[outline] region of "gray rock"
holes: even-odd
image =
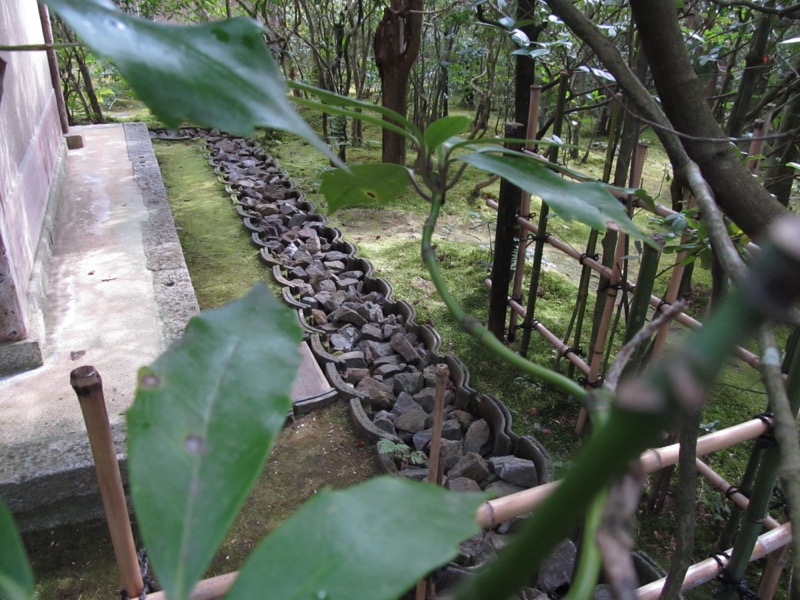
[[[386,343],[367,340],[359,342],[358,346],[365,354],[365,356],[371,357],[372,362],[376,364],[377,359],[391,355],[393,352],[392,348]]]
[[[337,287],[344,290],[351,288],[353,288],[359,284],[359,280],[354,278],[341,278],[336,281]]]
[[[465,432],[469,430],[470,425],[476,420],[476,417],[470,413],[466,411],[460,410],[454,410],[451,415],[453,419],[457,420]]]
[[[490,484],[483,489],[494,497],[501,497],[522,491],[527,488],[525,488],[515,485],[502,480],[500,480]]]
[[[328,298],[337,291],[336,286],[334,282],[328,279],[323,279],[318,282],[317,287],[317,291],[321,293],[324,292],[328,294]]]
[[[349,326],[340,329],[335,333],[332,334],[329,339],[331,346],[336,350],[348,352],[353,349],[354,343],[355,343],[356,331],[353,327]]]
[[[403,334],[398,332],[391,336],[390,345],[398,354],[400,354],[407,363],[414,364],[420,361],[420,357],[417,353],[413,346]]]
[[[341,306],[329,315],[329,320],[336,322],[342,322],[351,324],[359,328],[363,327],[366,323],[365,319],[356,311],[346,306]]]
[[[394,423],[393,424],[391,412],[383,411],[379,411],[375,416],[372,423],[379,429],[393,435],[397,434]]]
[[[463,455],[462,443],[459,441],[443,439],[440,452],[440,458],[442,462],[444,471],[447,472],[458,462]]]
[[[421,451],[425,450],[429,444],[432,436],[432,433],[430,429],[426,429],[418,432],[414,434],[412,439],[413,441],[414,448]]]
[[[464,477],[460,477],[453,479],[449,477],[446,486],[446,487],[452,491],[461,492],[480,492],[481,490],[479,485],[474,480]]]
[[[408,479],[416,481],[423,481],[427,479],[428,472],[428,468],[424,467],[412,467],[410,466],[405,468],[400,471],[400,475]]]
[[[435,370],[436,365],[432,364],[425,367],[423,371],[424,381],[425,379],[425,385],[429,387],[434,387],[436,383],[436,379]]]
[[[340,272],[345,268],[345,264],[341,261],[325,261],[324,264],[329,271]]]
[[[355,351],[346,352],[339,356],[339,357],[348,369],[366,369],[367,365],[363,352],[355,350]]]
[[[449,478],[469,478],[477,483],[485,479],[489,474],[489,466],[486,460],[477,453],[471,452],[463,455],[459,461],[447,472]]]
[[[401,430],[416,433],[424,430],[426,414],[421,411],[410,410],[396,417],[394,421],[394,427]]]
[[[567,539],[561,542],[544,562],[539,571],[537,582],[537,587],[547,594],[556,594],[565,591],[569,586],[575,564],[576,554],[576,548],[573,542]]]
[[[368,397],[371,406],[375,411],[383,410],[387,410],[391,409],[395,402],[395,397],[390,388],[375,379],[371,377],[367,377],[358,383],[356,389]]]
[[[344,377],[346,381],[355,385],[369,375],[369,370],[365,368],[348,368],[345,373],[345,377]]]
[[[425,410],[429,413],[433,411],[435,394],[435,389],[433,388],[427,387],[422,389],[419,393],[413,395],[414,400]]]
[[[383,333],[384,339],[390,339],[397,333],[403,330],[403,326],[395,323],[383,322]],[[394,317],[394,314],[389,316]]]
[[[322,306],[327,310],[331,312],[339,308],[346,299],[346,294],[343,290],[338,290],[331,295],[326,301],[322,302]]]
[[[480,534],[463,542],[459,547],[459,555],[455,560],[456,563],[465,567],[471,567],[481,565],[496,557],[496,551],[488,541]]]
[[[395,364],[391,364],[387,364],[383,364],[373,370],[376,376],[380,375],[384,379],[395,375],[401,372],[403,368],[403,366]]]
[[[408,412],[419,412],[426,416],[424,409],[408,394],[402,393],[397,396],[397,398],[391,412],[398,416],[402,415]]]
[[[491,438],[491,431],[487,421],[480,419],[470,425],[465,436],[464,449],[465,453],[470,452],[475,452],[483,455],[488,451]]]
[[[423,386],[424,381],[421,373],[406,372],[397,374],[394,377],[394,391],[396,395],[403,392],[413,395],[421,391]]]
[[[386,356],[382,356],[373,360],[373,367],[377,368],[382,365],[389,364],[397,365],[402,364],[402,360],[400,356],[396,354],[391,354]]]
[[[457,421],[453,419],[448,419],[443,422],[442,427],[442,437],[446,439],[459,441],[464,439],[464,435],[462,431],[461,427]]]
[[[361,315],[366,317],[368,321],[375,323],[379,323],[384,320],[384,315],[382,307],[380,305],[370,301],[368,301],[363,304],[363,309],[366,315]],[[386,340],[392,336],[385,336],[385,331],[381,332]]]
[[[494,472],[502,479],[513,484],[528,488],[536,486],[539,482],[536,467],[532,461],[513,456],[500,456],[490,458],[489,462]]]
[[[380,342],[383,340],[382,333],[380,327],[372,323],[366,323],[361,329],[361,340],[374,341]]]

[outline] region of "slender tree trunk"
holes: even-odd
[[[375,59],[381,80],[381,95],[382,105],[393,110],[404,117],[407,113],[407,98],[410,72],[419,52],[421,36],[423,0],[391,0],[391,5],[384,10],[384,15],[376,30],[374,42]],[[384,129],[382,133],[382,162],[401,164],[405,164],[405,139],[397,133]]]
[[[530,96],[530,86],[535,83],[535,60],[528,56],[517,55],[515,59],[515,100],[514,107],[515,113],[514,121],[521,123],[526,123],[528,119]],[[517,8],[517,21],[528,21],[535,18],[539,3],[535,0],[519,0]],[[537,24],[530,23],[520,28],[532,42],[536,41],[541,33],[545,29],[547,21]]]
[[[750,48],[745,57],[745,69],[740,80],[737,94],[728,121],[726,130],[729,137],[739,137],[747,125],[745,118],[747,114],[754,95],[757,83],[765,67],[764,58],[774,18],[772,15],[765,14],[760,17],[755,33],[752,38]],[[772,1],[766,5],[772,8],[776,2]]]

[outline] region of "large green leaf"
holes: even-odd
[[[375,479],[345,491],[324,490],[291,517],[252,552],[228,596],[228,600],[248,600],[267,597],[271,600],[391,600],[396,598],[429,572],[455,556],[458,543],[479,532],[475,519],[476,508],[486,498],[482,495],[449,492],[432,485],[386,477]]]
[[[425,142],[427,148],[429,152],[433,152],[434,149],[452,137],[456,136],[466,130],[470,124],[469,118],[462,116],[450,116],[436,120],[427,127],[424,134]]]
[[[601,184],[593,182],[574,182],[562,177],[536,161],[518,156],[500,156],[484,152],[475,152],[458,156],[458,159],[476,167],[501,176],[527,192],[542,198],[558,216],[568,220],[577,220],[593,228],[601,231],[605,230],[609,221],[616,223],[624,231],[633,237],[654,246],[654,241],[629,218],[623,205]]]
[[[129,466],[133,501],[144,540],[159,580],[171,600],[183,600],[204,571],[262,469],[276,435],[284,423],[291,404],[289,397],[300,359],[297,349],[301,334],[286,308],[279,305],[263,284],[258,284],[246,297],[191,319],[183,338],[149,366],[139,370],[135,403],[128,413]]]
[[[386,163],[363,165],[349,165],[349,172],[339,169],[327,172],[323,176],[319,192],[325,196],[328,206],[328,210],[331,214],[342,207],[365,204],[372,204],[394,200],[405,190],[409,182],[409,174],[407,169],[401,165]]]
[[[263,126],[289,131],[303,137],[331,157],[327,146],[292,108],[287,96],[287,86],[263,39],[264,30],[257,22],[244,18],[187,26],[158,23],[123,13],[107,0],[45,0],[80,36],[93,51],[112,60],[140,97],[168,126],[177,126],[184,120],[244,135],[250,135],[255,127]]]
[[[4,600],[31,600],[34,596],[34,578],[20,537],[12,516],[4,504],[0,501],[0,597]]]

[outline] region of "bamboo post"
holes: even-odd
[[[771,600],[778,588],[780,577],[788,561],[791,551],[791,545],[787,545],[771,553],[767,556],[767,560],[757,593],[758,597],[762,600]]]
[[[589,286],[591,279],[592,268],[585,261],[586,257],[595,257],[598,234],[598,230],[592,229],[589,234],[585,253],[578,259],[581,266],[581,273],[576,300],[571,319],[564,337],[564,344],[568,343],[574,324],[574,333],[572,345],[569,350],[578,354],[580,351],[583,328],[588,298]],[[574,366],[571,362],[566,375],[571,378],[574,373]],[[564,355],[559,353],[555,360],[554,368],[557,368],[559,360]]]
[[[112,434],[107,414],[100,374],[91,366],[83,366],[71,371],[70,382],[78,398],[86,426],[97,474],[98,481],[116,560],[120,573],[123,590],[132,598],[139,598],[144,586],[136,551]]]
[[[529,348],[538,290],[541,273],[541,269],[545,239],[548,235],[547,230],[547,225],[549,206],[543,201],[540,208],[536,238],[535,240],[533,264],[525,319],[523,323],[523,333],[519,351],[522,356],[526,356]],[[569,72],[562,71],[559,86],[558,97],[553,126],[553,135],[557,136],[561,134],[566,103],[566,98],[570,81]],[[558,160],[558,146],[552,146],[548,153],[548,159],[555,164]]]
[[[435,366],[435,391],[433,412],[434,420],[432,428],[432,435],[430,446],[427,481],[436,485],[441,485],[443,478],[442,464],[440,459],[442,426],[443,422],[446,389],[449,378],[449,369],[446,363],[440,363]],[[434,582],[427,577],[417,582],[415,600],[428,600],[435,597]]]
[[[743,494],[749,497],[752,491],[753,482],[763,455],[764,445],[757,440],[753,445],[745,470],[740,480],[738,488]],[[743,508],[735,504],[731,510],[731,514],[723,530],[717,543],[718,549],[723,549],[732,546],[743,514]]]
[[[780,449],[776,446],[765,449],[754,483],[752,495],[733,548],[733,552],[727,567],[726,580],[733,583],[743,580],[749,557],[752,553],[767,513],[780,466]],[[800,404],[800,354],[795,352],[789,370],[786,386],[786,391],[792,414],[797,414]],[[736,590],[726,589],[721,596],[724,600],[735,599]]]
[[[597,384],[598,380],[606,342],[608,329],[618,294],[617,288],[621,280],[621,265],[626,244],[626,236],[622,232],[618,232],[617,240],[612,271],[612,276],[608,283],[608,287],[603,298],[605,304],[595,337],[594,345],[590,350],[590,369],[587,379],[587,386],[591,387]],[[575,429],[576,435],[582,435],[588,420],[588,410],[583,406],[579,413]]]
[[[520,303],[522,299],[522,287],[528,241],[528,233],[517,224],[518,249],[513,288],[511,299]],[[538,85],[531,85],[530,93],[529,113],[526,134],[526,139],[530,142],[536,138],[538,122],[539,104],[542,86]],[[530,219],[530,201],[531,195],[523,190],[521,194],[519,216],[524,219]],[[516,311],[511,311],[507,338],[510,344],[515,342],[518,317]],[[530,143],[525,148],[531,151]]]
[[[505,179],[501,181],[496,223],[494,257],[491,276],[493,284],[490,294],[489,311],[487,327],[497,339],[503,340],[505,336],[505,329],[508,289],[509,291],[511,266],[514,246],[514,231],[516,227],[516,218],[518,213],[521,190]],[[523,125],[519,123],[506,123],[505,138],[516,138],[521,139],[523,135]],[[516,151],[521,149],[521,144],[506,142],[505,147]]]
[[[443,477],[440,463],[441,435],[443,420],[446,389],[449,378],[449,369],[446,363],[438,363],[435,368],[435,374],[436,382],[433,413],[434,419],[430,449],[427,481],[437,485],[441,485]]]

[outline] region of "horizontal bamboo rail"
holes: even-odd
[[[574,364],[579,369],[587,375],[589,371],[589,366],[576,354],[570,351],[570,347],[554,334],[544,325],[540,321],[535,321],[532,325],[540,335],[542,335],[554,348]],[[508,303],[514,313],[523,317],[526,313],[526,309],[513,299],[508,298]],[[491,278],[486,278],[484,281],[485,286],[490,288],[492,284]]]
[[[553,482],[488,501],[478,508],[477,521],[482,528],[489,528],[511,518],[528,513],[544,501],[558,484],[558,482]],[[698,438],[697,447],[697,455],[702,456],[756,437],[768,431],[770,420],[754,419]],[[649,449],[640,456],[641,468],[648,473],[677,463],[680,445],[673,444],[657,449]]]
[[[692,589],[710,581],[719,575],[728,562],[728,558],[733,550],[729,549],[726,553],[717,555],[691,566],[688,570],[682,584],[682,591]],[[750,562],[761,559],[792,542],[792,530],[791,523],[786,523],[774,529],[759,536],[750,558]],[[660,597],[666,578],[663,578],[639,588],[636,593],[637,600],[656,600]]]
[[[476,521],[483,528],[489,528],[514,517],[526,514],[537,507],[550,495],[560,482],[555,481],[483,503],[476,512]],[[753,419],[753,420],[698,438],[697,455],[701,456],[758,436],[766,432],[770,426],[770,419]],[[216,600],[224,595],[230,588],[238,575],[238,571],[201,581],[197,584],[190,595],[190,600]],[[679,445],[675,444],[658,449],[651,449],[642,454],[640,458],[646,473],[677,463]],[[752,559],[760,558],[789,542],[777,544],[771,538],[763,543],[765,553]],[[168,600],[164,592],[157,592],[146,595],[147,600]],[[787,525],[781,525],[771,532],[784,531]],[[712,576],[694,585],[698,585],[713,578]],[[646,598],[657,598],[656,594]],[[791,535],[790,530],[788,536],[790,541]]]

